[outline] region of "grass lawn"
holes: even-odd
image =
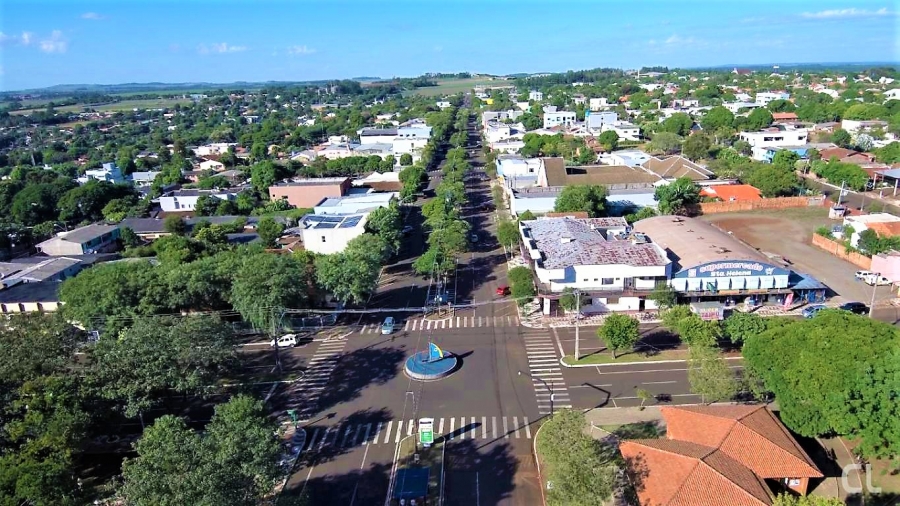
[[[475,85],[485,85],[502,83],[503,81],[480,78],[469,78],[467,79],[453,79],[437,80],[438,86],[419,88],[409,93],[422,96],[437,96],[450,95],[471,90]]]
[[[614,435],[619,439],[653,439],[661,437],[666,432],[657,421],[648,421],[646,422],[639,422],[621,425],[609,425],[595,426]]]
[[[597,365],[636,362],[650,362],[670,360],[687,360],[689,354],[687,349],[678,349],[674,350],[665,350],[651,354],[644,352],[630,352],[619,354],[616,359],[613,359],[611,353],[604,350],[582,357],[579,361],[575,362],[573,356],[568,355],[562,359],[567,365]]]

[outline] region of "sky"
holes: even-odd
[[[499,74],[562,71],[602,67],[637,68],[644,66],[695,67],[737,64],[900,61],[900,1],[836,0],[636,0],[624,1],[584,0],[394,0],[271,1],[267,0],[100,0],[1,0],[0,5],[0,90],[30,89],[60,84],[109,84],[151,82],[301,81],[339,78],[415,76],[428,72],[469,72]]]

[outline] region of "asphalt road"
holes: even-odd
[[[887,212],[895,215],[900,215],[900,207],[872,198],[878,195],[878,191],[862,193],[847,190],[846,195],[841,198],[841,202],[851,208],[856,209],[867,209],[874,202],[879,202],[883,208],[883,212]],[[830,185],[822,183],[813,179],[806,178],[805,181],[806,186],[820,191],[825,195],[829,197],[838,193],[839,189],[835,188]],[[889,196],[893,194],[893,188],[884,190],[884,195]]]

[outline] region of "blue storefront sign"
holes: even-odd
[[[711,262],[682,270],[673,276],[675,278],[712,278],[735,277],[766,276],[788,276],[791,272],[786,269],[769,264],[755,261],[728,260]]]

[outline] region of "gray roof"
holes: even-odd
[[[397,128],[364,128],[359,131],[359,136],[395,136],[399,133]]]
[[[67,241],[79,244],[86,243],[94,239],[102,236],[118,229],[118,225],[107,225],[91,224],[59,235],[56,237]]]
[[[28,257],[29,262],[18,262],[14,263],[0,262],[0,278],[18,278],[35,281],[41,281],[55,276],[71,267],[81,263],[79,259],[64,257]]]
[[[621,264],[635,266],[665,266],[670,261],[652,244],[635,244],[628,240],[606,240],[601,229],[625,227],[624,218],[606,218],[584,219],[562,218],[548,218],[523,222],[524,226],[530,230],[530,236],[543,257],[543,267],[547,269],[558,269],[581,265],[612,265]]]
[[[278,183],[273,186],[304,186],[327,185],[341,184],[351,178],[346,177],[324,177],[322,178],[301,179]]]
[[[62,283],[53,281],[43,281],[32,283],[20,283],[12,287],[0,290],[0,303],[23,303],[46,302],[59,302],[59,289]]]

